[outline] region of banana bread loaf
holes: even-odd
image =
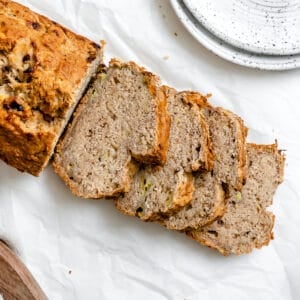
[[[102,46],[74,33],[46,18],[17,3],[7,0],[0,0],[0,140],[0,158],[17,169],[33,174],[38,175],[48,163],[58,139],[65,126],[74,108],[81,97],[90,79],[95,72],[102,59]]]

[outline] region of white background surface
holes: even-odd
[[[238,113],[250,128],[249,141],[267,143],[277,138],[281,149],[286,149],[287,159],[285,181],[278,190],[272,210],[276,213],[275,238],[269,246],[245,256],[225,258],[178,233],[166,230],[158,225],[143,223],[134,218],[123,216],[115,210],[113,203],[109,201],[86,201],[73,196],[49,166],[39,179],[23,174],[0,162],[0,234],[11,241],[50,299],[90,299],[179,299],[184,300],[205,299],[258,299],[287,300],[300,298],[300,198],[299,177],[300,163],[300,70],[275,73],[246,69],[224,61],[210,53],[195,41],[186,31],[177,19],[168,1],[158,0],[68,0],[20,1],[74,30],[96,41],[102,39],[107,40],[106,61],[114,55],[126,60],[134,60],[160,75],[164,82],[179,89],[191,89],[213,94],[212,102]]]

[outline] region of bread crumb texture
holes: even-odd
[[[97,198],[114,196],[120,193],[128,192],[133,176],[136,171],[136,162],[152,164],[161,164],[165,162],[168,143],[169,129],[169,119],[166,107],[166,96],[160,84],[159,78],[133,63],[123,63],[115,59],[110,62],[110,67],[102,69],[77,108],[72,124],[57,147],[53,165],[55,170],[62,178],[74,194],[86,198]]]
[[[159,221],[179,210],[192,201],[194,189],[194,178],[191,172],[203,169],[209,169],[212,165],[212,156],[210,151],[209,138],[209,130],[201,110],[208,105],[206,99],[198,93],[190,92],[185,92],[177,93],[174,89],[166,88],[168,96],[168,108],[171,118],[171,123],[169,145],[166,164],[162,167],[155,167],[147,166],[143,168],[135,175],[132,186],[129,193],[120,198],[116,201],[116,205],[119,210],[128,215],[137,216],[146,221]]]
[[[265,245],[268,245],[273,236],[274,215],[265,209],[272,204],[272,199],[279,184],[283,181],[284,157],[278,149],[276,144],[270,145],[265,145],[247,144],[247,154],[246,163],[247,181],[240,192],[233,188],[229,188],[229,196],[226,211],[222,218],[218,219],[210,225],[204,227],[197,230],[193,230],[186,232],[189,236],[209,247],[216,249],[224,255],[235,254],[243,254],[251,252],[255,248],[260,248]]]

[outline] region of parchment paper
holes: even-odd
[[[202,299],[250,299],[295,300],[300,299],[300,186],[300,70],[281,72],[265,72],[243,68],[224,61],[209,52],[194,40],[178,21],[168,1],[158,0],[29,0],[20,2],[76,31],[96,41],[103,39],[107,40],[106,61],[115,55],[124,60],[133,60],[160,75],[164,82],[179,89],[191,89],[213,94],[212,102],[238,113],[245,121],[249,129],[249,141],[260,143],[272,143],[276,137],[281,148],[286,150],[287,160],[285,180],[276,193],[272,210],[276,213],[275,238],[269,247],[253,251],[250,255],[225,257],[198,244],[179,233],[166,230],[159,225],[144,223],[134,218],[123,216],[116,211],[112,202],[82,200],[73,196],[49,166],[39,178],[22,174],[0,161],[0,235],[12,243],[50,299],[90,299],[184,299],[189,300]]]

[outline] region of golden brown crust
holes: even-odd
[[[18,130],[18,128],[7,128],[4,126],[0,126],[0,143],[1,147],[0,154],[0,158],[7,163],[11,165],[21,171],[30,171],[30,173],[34,175],[38,175],[40,171],[41,167],[41,163],[48,159],[48,155],[51,150],[50,146],[52,141],[53,141],[54,137],[50,132],[48,133],[39,132],[35,134],[31,134],[30,132],[26,133]],[[27,170],[29,166],[30,166],[30,170]]]
[[[224,190],[220,184],[216,184],[216,188],[217,190],[216,195],[216,199],[217,199],[214,207],[214,211],[213,214],[212,214],[206,218],[205,223],[200,224],[200,226],[205,226],[210,224],[216,220],[217,219],[223,216],[226,211],[226,198]]]
[[[207,98],[200,93],[199,92],[191,91],[183,91],[179,93],[185,95],[185,99],[186,103],[193,103],[198,105],[200,109],[201,109],[205,108],[209,106],[210,108],[210,104],[208,102]]]
[[[135,72],[140,73],[143,75],[149,91],[153,97],[153,99],[156,103],[157,129],[157,136],[156,147],[155,147],[145,155],[141,156],[135,155],[135,159],[143,162],[147,164],[164,164],[166,160],[167,153],[170,128],[170,118],[169,114],[167,110],[167,94],[171,89],[165,86],[160,86],[160,79],[154,74],[148,71],[143,67],[139,66],[135,63],[131,61],[129,62],[123,62],[116,58],[110,60],[109,66],[115,68],[128,68]]]
[[[212,151],[209,129],[208,125],[204,116],[201,111],[200,117],[200,121],[202,130],[202,138],[205,143],[203,148],[202,163],[202,168],[206,170],[211,170],[213,169],[213,165],[214,157]],[[206,97],[201,94],[197,92],[189,91],[183,91],[178,94],[184,95],[183,96],[183,100],[187,103],[195,104],[199,107],[200,111],[205,108],[211,106],[208,102]],[[198,170],[193,170],[196,171]]]
[[[161,128],[160,129],[157,134],[158,136],[158,145],[157,149],[153,152],[154,157],[158,155],[158,162],[155,163],[165,164],[167,157],[167,153],[169,145],[170,123],[170,117],[167,108],[167,101],[168,93],[171,91],[167,90],[164,86],[160,88],[159,87],[158,96],[158,104],[157,108],[158,128]]]
[[[114,203],[117,210],[121,213],[128,216],[135,217],[137,216],[137,214],[130,210],[126,210],[121,204],[120,206],[120,201],[117,200],[119,199],[114,199]]]
[[[189,237],[205,246],[206,246],[212,249],[218,250],[222,255],[226,256],[230,255],[230,252],[226,251],[226,249],[219,247],[217,243],[214,243],[214,240],[210,240],[206,239],[202,236],[196,233],[198,232],[194,230],[190,230],[192,231],[187,231],[186,234]]]
[[[271,144],[267,145],[261,144],[247,143],[247,147],[255,149],[258,153],[263,152],[267,152],[273,154],[276,160],[278,168],[277,170],[279,175],[279,179],[277,183],[279,184],[283,182],[284,175],[284,171],[285,161],[286,158],[284,154],[281,150],[278,149],[278,145],[276,140],[274,144]]]
[[[235,127],[237,130],[237,139],[238,147],[237,145],[238,150],[237,153],[238,171],[237,169],[238,174],[236,177],[236,182],[231,185],[238,190],[241,190],[246,179],[246,138],[248,133],[248,129],[244,124],[243,120],[239,117],[226,109],[220,108],[224,114],[225,114],[233,121],[238,123]]]
[[[0,104],[0,141],[1,145],[0,156],[6,162],[20,170],[28,172],[34,175],[38,175],[48,162],[59,134],[65,122],[66,117],[77,101],[82,89],[84,89],[86,77],[95,63],[100,60],[102,53],[101,47],[85,38],[73,33],[65,28],[17,3],[6,0],[0,0],[0,14],[1,18],[0,41],[1,64],[0,85],[1,89]]]
[[[221,185],[222,184],[216,183],[215,186],[216,194],[214,199],[215,199],[214,205],[212,211],[208,214],[195,226],[195,225],[191,226],[190,224],[186,225],[186,227],[182,228],[179,229],[174,223],[168,221],[168,218],[161,220],[160,224],[166,227],[167,229],[181,231],[185,232],[189,230],[197,229],[204,226],[208,225],[212,223],[217,219],[223,216],[226,210],[226,199],[224,190]],[[191,202],[187,202],[185,205],[189,204]],[[192,189],[195,189],[194,185]],[[181,209],[183,208],[182,206]]]
[[[142,220],[146,222],[150,222],[155,221],[155,219],[151,220],[147,218],[143,218],[143,213],[142,213],[127,209],[121,204],[118,198],[115,198],[114,202],[115,206],[116,209],[123,214],[129,216],[134,217],[138,217]]]
[[[156,133],[156,146],[150,151],[145,155],[141,156],[137,155],[133,156],[136,160],[141,161],[146,164],[158,164],[163,165],[166,161],[168,146],[170,127],[170,119],[169,115],[167,111],[167,100],[165,92],[162,87],[156,87],[155,95],[156,107],[157,126]],[[152,86],[148,86],[149,91],[154,89],[154,85],[150,85]]]
[[[169,215],[173,212],[177,211],[183,207],[184,206],[191,202],[194,190],[194,178],[191,174],[187,173],[185,174],[186,178],[186,181],[181,184],[178,188],[174,196],[174,201],[172,202],[173,206],[173,210],[168,211]]]

